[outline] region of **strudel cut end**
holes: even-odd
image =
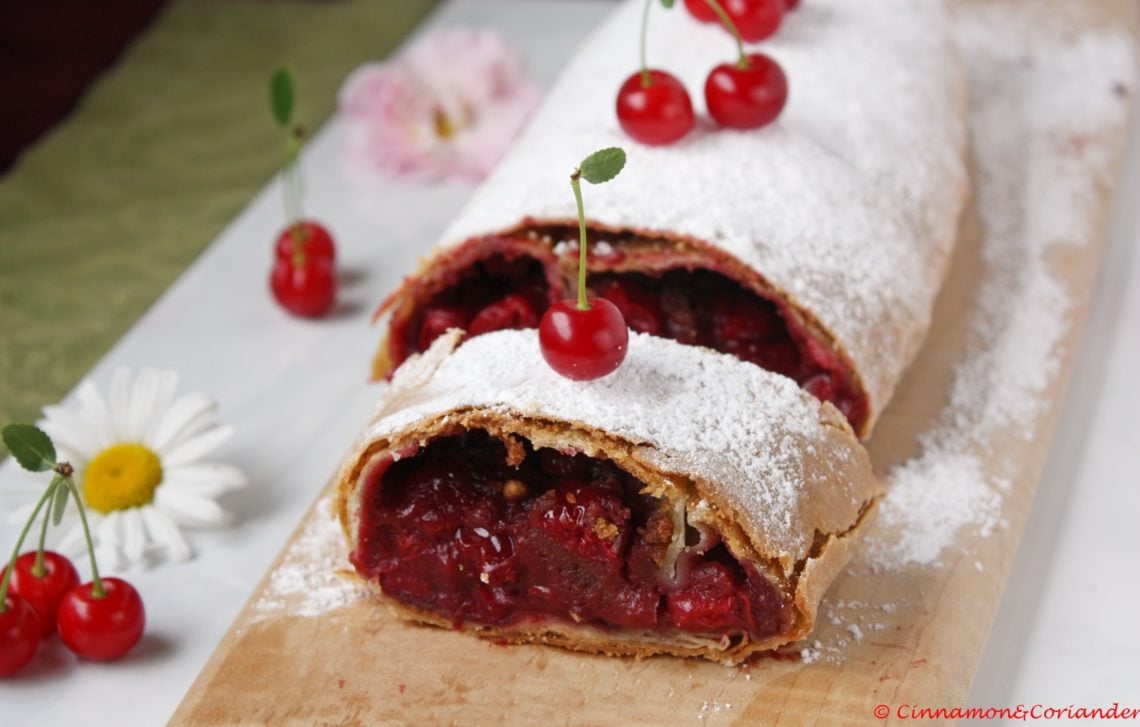
[[[630,158],[624,171],[598,195],[587,189],[590,288],[618,305],[633,330],[715,349],[791,378],[821,400],[832,402],[865,438],[927,334],[933,304],[945,274],[968,191],[966,167],[966,85],[941,0],[816,0],[787,15],[779,33],[762,45],[785,69],[792,90],[780,120],[761,130],[733,131],[702,123],[678,144],[645,147],[625,137],[611,108],[624,75],[636,67],[641,0],[628,0],[579,50],[523,136],[442,237],[436,250],[377,311],[389,318],[373,371],[381,378],[452,326],[476,336],[497,329],[536,327],[547,305],[573,292],[577,258],[575,206],[565,177],[586,151],[622,145]],[[649,34],[650,50],[691,89],[701,88],[708,69],[732,55],[722,29],[694,22],[684,11],[655,12]],[[705,116],[697,93],[697,117]]]
[[[459,342],[463,333],[454,329],[402,366],[338,477],[336,507],[357,573],[406,619],[513,643],[534,642],[611,655],[675,654],[732,663],[801,638],[812,630],[819,601],[872,515],[878,488],[867,455],[839,411],[801,391],[794,382],[722,354],[639,333],[631,336],[627,360],[613,375],[585,384],[564,379],[545,366],[534,331],[501,331]]]

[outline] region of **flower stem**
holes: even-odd
[[[641,83],[643,88],[648,88],[652,83],[652,78],[649,72],[647,61],[646,42],[649,13],[650,7],[654,0],[646,0],[644,7],[641,24],[640,35],[640,53],[641,75]]]
[[[99,574],[96,560],[94,546],[81,497],[77,487],[70,476],[65,476],[64,481],[69,488],[77,506],[88,551],[92,573],[92,597],[98,599],[103,598],[106,594],[102,581]]]
[[[46,537],[49,521],[52,519],[51,506],[45,510],[39,538],[37,553],[32,570],[32,574],[38,578],[43,578],[46,573],[44,562],[44,556]],[[48,494],[49,502],[54,502],[56,492],[60,486],[61,478],[57,475],[52,481],[48,488]]]
[[[23,543],[37,517],[40,510],[49,499],[54,489],[49,486],[34,508],[23,528],[16,542],[3,578],[0,582],[0,613],[6,612],[6,599],[11,578]]]
[[[742,39],[734,23],[723,8],[718,0],[706,0],[708,5],[717,15],[721,23],[732,35],[736,42],[739,56],[737,63],[737,67],[743,70],[749,68],[749,63],[744,48]]]
[[[580,180],[581,173],[579,169],[575,169],[570,178],[570,182],[576,199],[579,227],[580,245],[579,260],[577,308],[581,310],[589,310],[590,307],[586,293],[587,234]]]

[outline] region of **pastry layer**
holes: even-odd
[[[431,276],[434,261],[491,237],[572,227],[575,204],[564,178],[585,153],[610,145],[626,146],[630,158],[624,173],[601,189],[586,189],[586,208],[595,237],[621,253],[625,243],[639,239],[714,251],[750,274],[730,276],[744,286],[763,280],[759,294],[779,305],[793,332],[805,332],[843,366],[867,412],[855,420],[860,435],[866,435],[925,336],[934,300],[945,272],[967,190],[965,164],[965,87],[940,0],[883,0],[873,3],[819,0],[789,13],[781,30],[762,47],[785,67],[792,91],[780,120],[765,129],[737,132],[702,124],[681,142],[666,147],[643,147],[623,135],[611,110],[617,87],[635,67],[640,0],[629,0],[583,45],[518,143],[443,236],[439,249],[416,276]],[[701,89],[708,68],[731,57],[732,44],[718,27],[694,22],[682,9],[655,11],[650,28],[650,56],[693,89]],[[380,371],[399,361],[398,353],[385,347],[378,358]],[[701,94],[693,94],[698,113],[703,113]]]
[[[615,374],[586,385],[560,378],[542,362],[534,331],[505,331],[472,338],[448,356],[460,333],[454,330],[398,371],[378,413],[341,470],[337,506],[360,575],[383,590],[402,614],[417,621],[461,628],[511,641],[539,641],[584,650],[618,654],[672,653],[732,661],[801,637],[811,630],[820,596],[843,565],[878,491],[867,457],[838,411],[799,390],[791,381],[721,354],[645,335],[631,335],[628,359]],[[584,572],[601,587],[593,592],[556,573]],[[532,595],[544,577],[557,599]],[[563,567],[541,573],[539,552]],[[652,565],[675,567],[672,579],[654,576]],[[549,528],[548,516],[563,525]]]

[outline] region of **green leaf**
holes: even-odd
[[[291,123],[295,100],[294,79],[291,71],[285,67],[279,67],[273,73],[270,79],[269,89],[271,108],[274,118],[281,127],[286,127]]]
[[[52,516],[52,523],[54,527],[60,524],[68,502],[70,492],[68,486],[63,481],[63,477],[58,475],[53,481],[51,486],[55,488],[53,495]]]
[[[593,184],[598,184],[606,182],[617,176],[625,165],[626,157],[624,150],[618,147],[608,147],[592,153],[583,160],[579,167],[582,178]]]
[[[660,0],[662,6],[667,9],[672,9],[675,0]]]
[[[23,424],[8,424],[0,433],[5,444],[22,468],[34,472],[40,472],[52,469],[56,464],[56,451],[48,435],[33,425]]]

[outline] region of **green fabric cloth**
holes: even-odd
[[[347,74],[360,63],[385,57],[434,6],[434,0],[340,0],[324,2],[245,0],[174,0],[93,86],[74,112],[22,157],[0,186],[0,423],[36,420],[43,405],[58,401],[182,272],[278,169],[284,145],[268,111],[267,79],[274,66],[290,63],[298,75],[298,119],[313,130],[334,111],[336,91]]]

